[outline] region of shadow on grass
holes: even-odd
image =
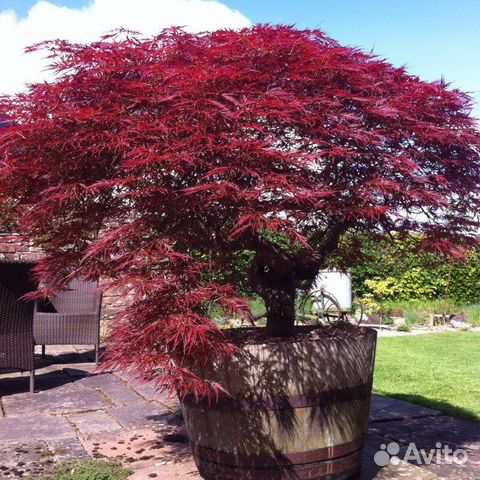
[[[456,417],[471,421],[480,423],[480,416],[473,411],[461,407],[448,402],[416,394],[400,393],[394,393],[378,389],[374,389],[374,393],[382,395],[400,400],[438,411],[447,415]]]

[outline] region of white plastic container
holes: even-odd
[[[345,273],[333,270],[326,270],[324,271],[320,271],[315,280],[312,286],[312,293],[318,291],[323,287],[325,293],[334,297],[338,302],[342,311],[348,311],[352,310],[352,303],[353,299],[352,294],[352,290],[351,273]]]

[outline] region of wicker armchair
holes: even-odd
[[[35,344],[42,345],[42,355],[45,356],[45,345],[90,344],[95,346],[95,364],[99,362],[100,312],[101,314],[102,293],[97,283],[75,280],[69,285],[69,290],[63,291],[49,301],[50,305],[37,301],[35,307],[33,329]]]
[[[33,313],[34,309],[33,302],[27,302],[19,298],[37,288],[32,278],[31,271],[34,264],[25,262],[9,262],[1,261],[0,266],[0,369],[16,369],[30,372],[30,393],[34,392],[34,349],[33,326]]]

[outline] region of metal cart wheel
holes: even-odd
[[[350,316],[349,319],[350,323],[351,323],[357,326],[361,325],[364,319],[364,315],[365,309],[363,303],[364,302],[358,301],[356,302],[355,303],[355,313]]]
[[[316,315],[314,315],[311,307],[313,301],[310,295],[309,290],[301,290],[297,290],[297,295],[295,303],[295,321],[296,325],[306,325],[313,324],[317,323]]]
[[[327,292],[323,289],[319,289],[312,292],[302,292],[298,300],[297,317],[297,324],[313,324],[318,323],[326,325],[342,321],[346,321],[346,313],[342,311],[339,302],[331,293]]]
[[[317,309],[317,315],[319,323],[325,324],[329,324],[345,320],[345,313],[341,309],[340,305],[337,299],[331,294],[322,289],[312,292],[312,296],[314,299],[314,304]]]

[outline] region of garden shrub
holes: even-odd
[[[393,299],[398,297],[398,289],[399,283],[395,278],[391,277],[387,277],[386,279],[380,280],[366,280],[365,285],[368,290],[368,293],[371,293],[373,297],[378,300],[384,300]]]
[[[422,320],[421,316],[418,311],[417,311],[413,309],[407,309],[409,310],[405,310],[404,315],[406,324],[409,325],[415,325],[420,324]]]
[[[356,295],[363,297],[367,294],[371,294],[376,301],[396,300],[423,300],[444,299],[451,300],[458,304],[470,304],[480,301],[480,250],[473,250],[463,261],[453,260],[442,255],[426,252],[419,253],[417,249],[419,237],[411,237],[406,239],[396,238],[394,242],[365,242],[362,251],[361,260],[352,270],[353,287]]]

